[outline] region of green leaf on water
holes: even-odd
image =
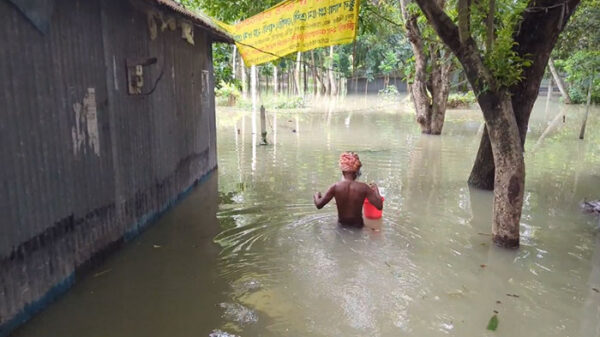
[[[495,314],[490,318],[489,322],[487,326],[487,330],[493,331],[497,331],[496,330],[498,326],[498,322],[499,324],[498,318],[496,314]]]

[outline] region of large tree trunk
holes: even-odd
[[[479,148],[472,170],[468,179],[468,183],[470,186],[490,191],[494,189],[494,184],[495,168],[491,145],[488,134],[487,125],[483,132]]]
[[[532,2],[532,6],[555,6],[545,11],[528,11],[524,12],[522,21],[514,37],[516,43],[514,49],[521,57],[529,58],[533,61],[532,65],[524,69],[522,80],[509,89],[512,94],[512,103],[520,133],[522,144],[525,144],[529,118],[534,104],[539,92],[539,87],[552,50],[560,33],[577,7],[579,0],[567,0],[564,6],[555,7],[556,1],[548,0],[540,0]],[[482,140],[469,180],[471,186],[484,189],[492,189],[494,181],[490,168],[495,164],[488,162],[492,158],[490,142]],[[488,137],[485,131],[482,137]]]
[[[550,70],[563,98],[563,102],[566,104],[572,104],[571,99],[569,94],[567,90],[566,91],[566,86],[563,80],[559,75],[556,69],[552,58],[550,57],[548,61],[548,63]]]
[[[431,62],[432,66],[430,83],[432,100],[430,126],[429,124],[430,133],[434,135],[440,135],[443,128],[447,103],[450,87],[450,75],[451,63],[449,59],[441,60],[439,58],[439,51],[433,50],[436,48],[431,48]]]
[[[551,7],[556,1],[532,0],[529,6],[548,6],[549,10],[543,11],[525,11],[523,18],[515,37],[515,51],[524,57],[530,56],[533,62],[531,67],[526,68],[523,73],[523,80],[508,90],[499,87],[495,79],[483,61],[476,43],[471,37],[469,28],[470,16],[469,0],[458,0],[458,28],[438,5],[428,0],[416,0],[418,4],[437,33],[458,58],[477,97],[485,119],[494,162],[496,167],[494,178],[494,210],[492,231],[495,243],[507,247],[517,247],[519,243],[519,225],[523,200],[525,172],[523,156],[523,147],[529,118],[549,56],[558,36],[579,0],[569,0],[559,7]]]
[[[412,48],[415,60],[415,73],[413,83],[409,85],[410,94],[414,104],[416,113],[416,119],[421,128],[421,132],[427,134],[431,134],[431,126],[432,104],[427,92],[427,58],[424,49],[424,45],[417,22],[417,15],[408,16],[406,9],[405,0],[401,0],[401,8],[405,23],[408,38]]]
[[[516,120],[508,92],[502,92],[481,94],[478,100],[483,112],[492,146],[493,157],[497,167],[494,178],[494,207],[492,227],[493,242],[501,246],[510,248],[519,247],[519,225],[522,208],[524,191],[525,169],[523,154],[523,150]]]

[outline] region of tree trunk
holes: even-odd
[[[256,134],[257,130],[256,129],[256,122],[257,100],[257,90],[256,86],[257,78],[257,69],[256,65],[252,65],[251,68],[251,78],[250,80],[251,84],[251,88],[252,110],[252,134]]]
[[[472,169],[468,179],[468,183],[470,186],[485,190],[493,190],[494,188],[495,167],[494,162],[491,145],[488,133],[487,126],[484,129],[481,139],[479,149]]]
[[[369,84],[368,78],[365,78],[365,90],[364,92],[365,98],[368,94],[368,82]]]
[[[305,94],[309,91],[308,88],[307,70],[307,68],[306,63],[303,63],[303,71],[304,83],[303,94]]]
[[[486,49],[488,52],[492,50],[492,48],[494,41],[495,37],[494,26],[495,4],[495,0],[489,0],[489,4],[487,20],[487,30]]]
[[[265,93],[268,94],[269,88],[269,79],[268,75],[265,75]]]
[[[539,92],[539,86],[549,60],[551,52],[560,33],[577,7],[579,0],[566,0],[563,12],[563,6],[553,7],[547,11],[528,11],[524,12],[519,28],[515,33],[514,39],[516,43],[513,49],[522,57],[528,58],[533,62],[531,66],[525,68],[522,75],[523,80],[511,87],[513,110],[515,114],[519,128],[522,144],[525,142],[529,118],[534,104]],[[470,185],[477,188],[492,189],[488,186],[493,186],[494,180],[490,178],[490,166],[494,164],[485,161],[492,159],[490,142],[482,140],[478,152],[477,158],[473,167],[469,181]],[[541,7],[555,4],[549,0],[542,0],[535,4]],[[487,137],[486,131],[481,137]],[[483,179],[491,179],[486,181]]]
[[[274,66],[273,79],[274,83],[273,85],[274,91],[274,95],[278,95],[279,88],[278,87],[279,83],[278,82],[278,67],[276,66]]]
[[[328,71],[324,70],[322,73],[323,82],[324,86],[324,94],[327,96],[329,96],[331,92],[330,89],[330,81],[328,75]]]
[[[240,69],[241,73],[242,91],[242,96],[245,100],[247,97],[247,81],[246,68],[241,57],[240,58]]]
[[[313,77],[314,89],[313,87],[314,95],[317,96],[318,94],[318,90],[320,90],[320,82],[318,79],[318,75],[316,70],[316,66],[314,54],[314,50],[311,50],[311,69]]]
[[[432,101],[430,125],[429,124],[430,133],[434,135],[440,135],[442,131],[444,123],[446,109],[450,86],[450,76],[451,63],[448,57],[440,64],[438,52],[431,48],[432,49],[430,53],[432,69],[431,72],[431,80],[430,82]]]
[[[493,240],[498,245],[509,248],[519,247],[519,226],[523,202],[525,175],[525,168],[521,140],[518,127],[508,92],[501,91],[497,93],[485,93],[480,95],[479,102],[485,118],[492,149],[493,156],[496,167],[494,181],[494,206],[492,230]]]
[[[333,62],[334,46],[330,46],[330,50],[329,55],[330,61],[328,73],[329,73],[329,86],[330,90],[329,92],[330,96],[334,96],[337,94],[337,90],[335,76],[333,69]]]
[[[237,47],[234,43],[232,55],[232,78],[235,79],[236,77],[236,59],[237,51]]]
[[[407,35],[413,51],[415,62],[415,73],[413,83],[409,85],[411,97],[416,110],[416,119],[421,128],[421,132],[427,134],[431,134],[431,125],[432,105],[429,97],[427,93],[427,60],[424,49],[424,45],[417,22],[417,15],[408,16],[405,6],[405,0],[401,0],[401,7],[402,13],[405,20],[405,24]]]
[[[547,96],[545,108],[545,118],[548,118],[548,113],[552,95],[553,90],[552,79],[553,78],[549,78],[548,83],[547,92]]]
[[[294,76],[295,82],[296,92],[298,95],[302,95],[301,88],[301,52],[297,52],[296,64]]]
[[[562,78],[561,78],[556,70],[554,63],[552,58],[550,56],[548,63],[550,69],[553,77],[560,91],[563,98],[563,102],[566,104],[571,104],[572,102],[569,94],[567,90],[566,91],[566,86]]]

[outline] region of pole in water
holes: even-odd
[[[266,145],[268,144],[267,140],[266,121],[266,114],[265,109],[263,105],[261,105],[260,110],[261,133],[262,140],[261,145]]]
[[[585,130],[590,107],[591,99],[591,95],[594,78],[595,74],[593,72],[590,78],[590,83],[588,88],[588,92],[586,105],[586,109],[583,122],[580,133],[579,138],[579,139],[583,140],[584,138]]]

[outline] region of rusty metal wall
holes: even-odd
[[[44,35],[7,1],[0,2],[0,124],[0,336],[6,335],[70,286],[78,273],[103,254],[138,234],[150,221],[175,202],[178,197],[216,167],[216,144],[214,107],[211,38],[205,31],[195,27],[194,46],[183,40],[180,28],[159,30],[155,40],[150,37],[145,3],[120,0],[57,0],[49,33]],[[160,77],[152,94],[141,96],[128,96],[125,59],[157,57],[157,63],[144,68],[145,91]]]

